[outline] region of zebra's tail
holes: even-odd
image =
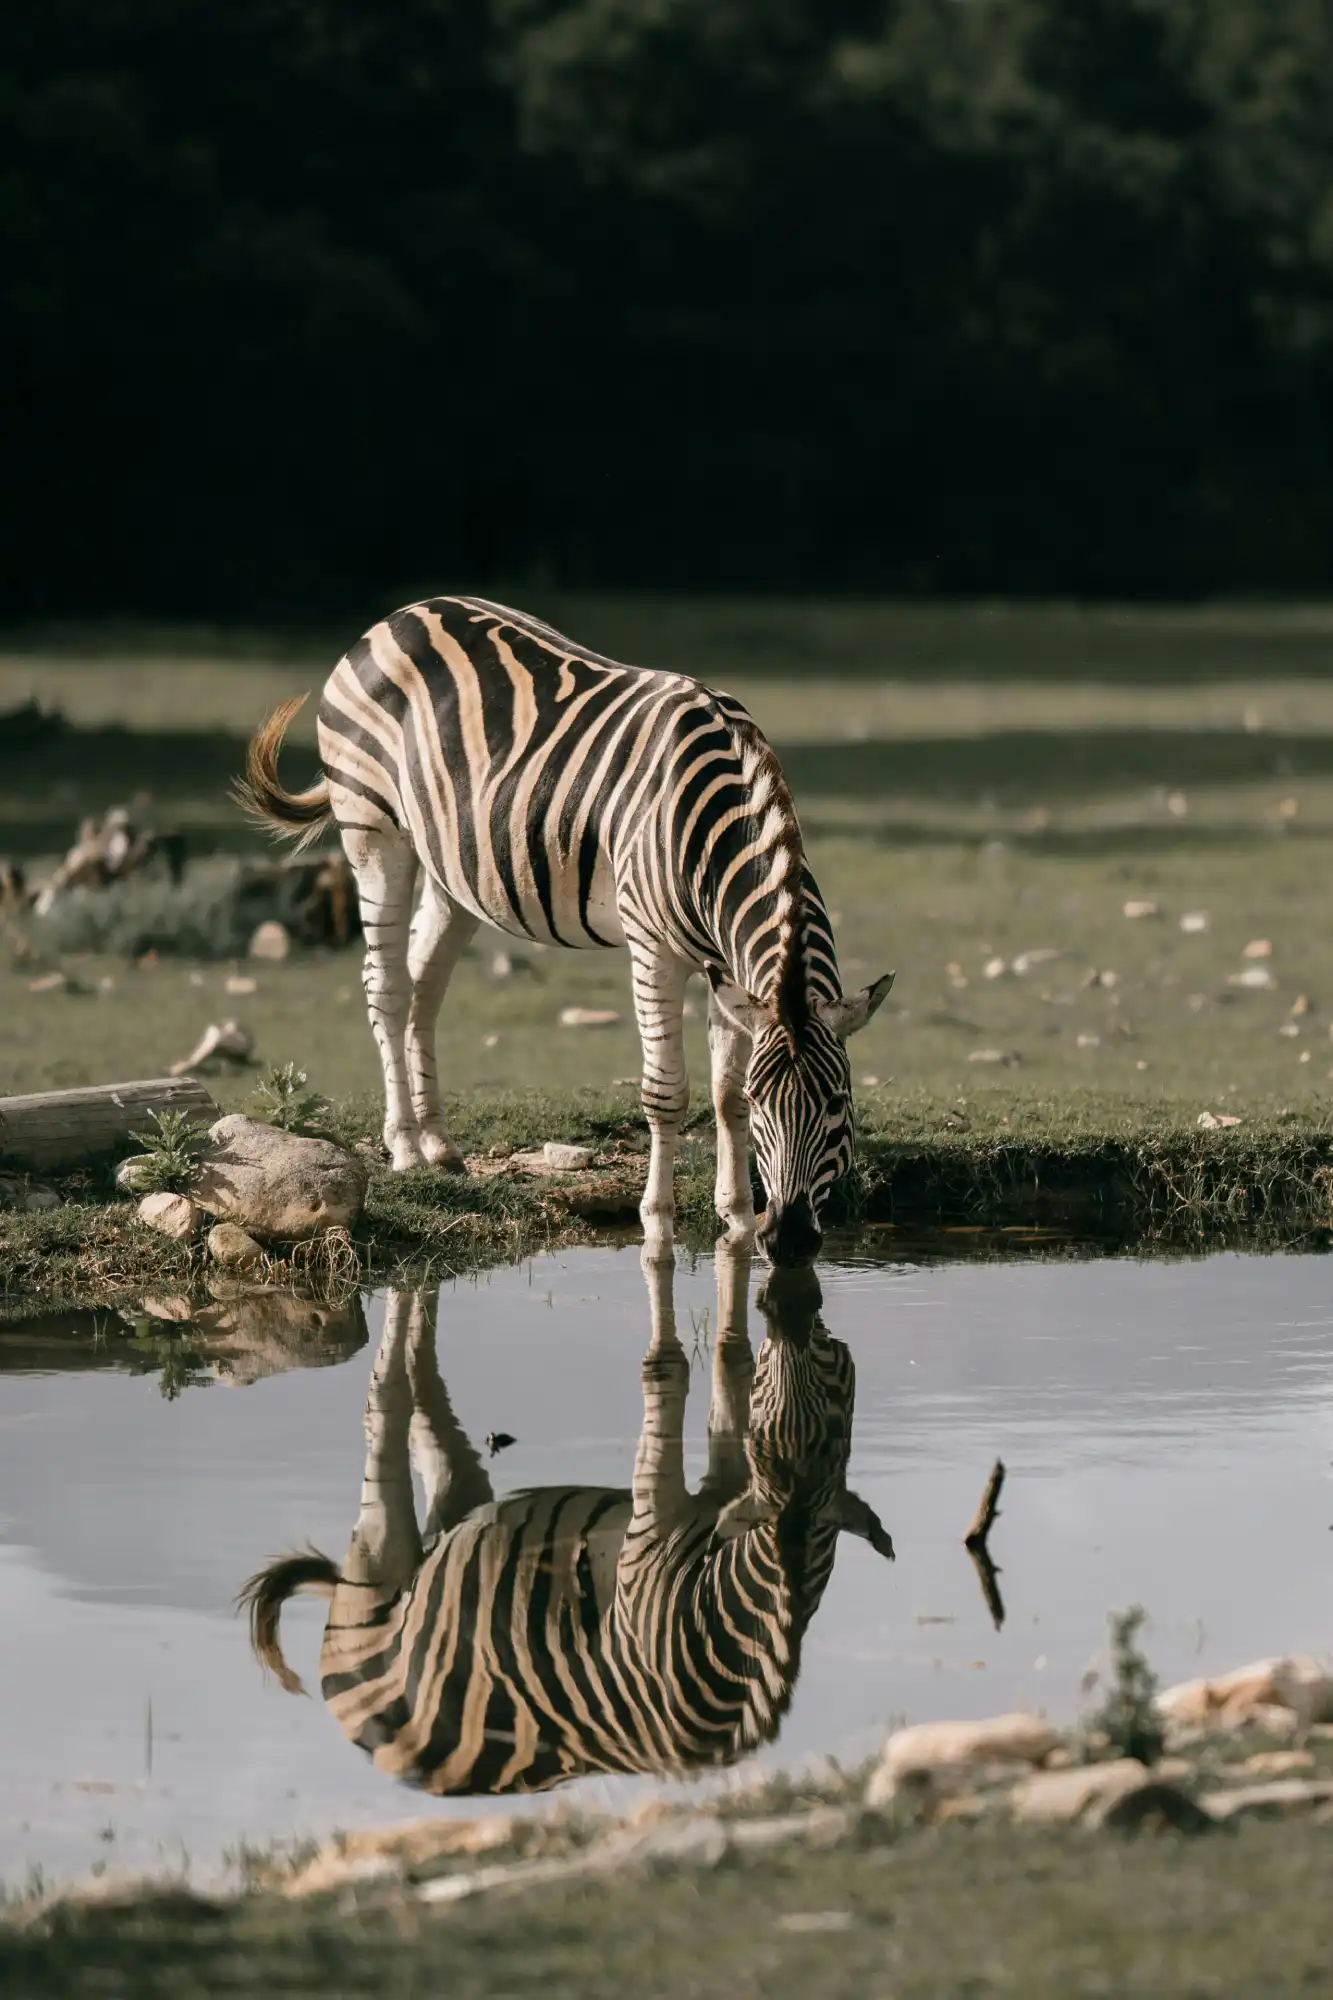
[[[328,778],[323,776],[308,792],[291,794],[279,781],[277,766],[281,746],[288,727],[308,697],[304,693],[281,704],[256,731],[248,746],[246,775],[232,786],[232,796],[247,814],[282,838],[299,834],[298,851],[312,842],[331,818]]]
[[[247,1581],[238,1596],[237,1605],[248,1612],[252,1648],[263,1669],[273,1672],[286,1692],[305,1693],[301,1678],[287,1666],[280,1647],[279,1627],[282,1608],[289,1597],[304,1592],[331,1599],[342,1576],[330,1559],[314,1549],[278,1559]]]

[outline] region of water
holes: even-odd
[[[1024,1704],[1068,1719],[1080,1707],[1079,1677],[1104,1644],[1107,1609],[1142,1601],[1152,1612],[1148,1649],[1165,1680],[1333,1643],[1333,1329],[1327,1261],[1226,1255],[1188,1264],[1119,1261],[905,1266],[859,1259],[823,1270],[823,1322],[856,1358],[856,1403],[846,1481],[893,1535],[896,1563],[847,1533],[805,1640],[802,1669],[782,1733],[750,1766],[871,1752],[894,1719],[986,1714]],[[364,1456],[363,1414],[387,1302],[372,1296],[364,1308],[297,1339],[245,1341],[215,1319],[193,1373],[219,1351],[243,1388],[184,1386],[172,1401],[161,1396],[152,1338],[82,1340],[80,1323],[0,1340],[0,1878],[15,1885],[36,1865],[57,1876],[184,1855],[207,1875],[231,1846],[429,1814],[527,1809],[508,1800],[435,1801],[393,1783],[345,1739],[320,1699],[296,1700],[261,1675],[232,1605],[240,1584],[274,1554],[312,1541],[341,1563],[357,1516]],[[636,1251],[581,1250],[443,1289],[435,1350],[454,1413],[475,1445],[494,1430],[519,1441],[485,1463],[498,1493],[557,1484],[628,1486],[644,1409],[641,1369],[651,1311]],[[691,1486],[704,1472],[711,1352],[719,1322],[712,1264],[675,1274],[675,1320],[690,1372],[684,1463]],[[1006,1619],[998,1632],[961,1539],[997,1453],[1010,1469],[992,1542]],[[286,1606],[281,1634],[288,1661],[316,1691],[325,1605],[301,1598]],[[581,1778],[564,1795],[598,1807],[630,1803],[650,1779]],[[754,1348],[767,1329],[751,1309]]]

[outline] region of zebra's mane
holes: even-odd
[[[809,1005],[805,944],[804,851],[802,834],[793,796],[775,752],[750,716],[731,713],[728,717],[741,761],[743,775],[763,843],[772,847],[774,858],[773,882],[779,938],[778,951],[766,992],[754,997],[776,1008],[778,1020],[794,1040],[808,1019]]]

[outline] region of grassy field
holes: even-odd
[[[935,1157],[945,1171],[1001,1147],[1104,1161],[1107,1147],[1184,1147],[1245,1161],[1241,1179],[1318,1169],[1333,1089],[1333,939],[1323,895],[1333,855],[1333,610],[1295,608],[1170,611],[736,604],[599,600],[538,605],[591,643],[657,664],[685,666],[743,695],[780,748],[799,803],[813,863],[834,913],[848,985],[897,967],[895,993],[853,1048],[867,1158]],[[82,813],[141,794],[159,823],[185,826],[200,853],[252,844],[225,795],[249,729],[278,697],[318,682],[338,644],[195,634],[15,634],[0,658],[0,712],[35,694],[71,724],[0,762],[0,852],[54,856]],[[207,1023],[234,1016],[253,1033],[260,1063],[297,1061],[323,1093],[340,1101],[376,1091],[379,1069],[363,1015],[356,951],[250,965],[60,955],[28,924],[29,958],[0,950],[0,1094],[151,1074],[189,1052]],[[518,950],[519,970],[497,979],[493,936],[461,965],[441,1020],[442,1073],[469,1145],[535,1136],[584,1138],[632,1120],[638,1056],[623,955]],[[706,1069],[700,986],[687,1036],[702,1110]],[[618,1021],[595,1031],[559,1027],[566,1005],[617,1010]],[[224,1106],[243,1103],[256,1079],[244,1072],[216,1082]],[[293,780],[309,769],[309,714],[289,753]],[[1241,1120],[1234,1133],[1199,1134],[1203,1113]],[[66,991],[35,986],[53,968],[71,976]]]
[[[542,1993],[572,2000],[619,2000],[620,1995],[817,1995],[823,2000],[1000,1995],[1056,2000],[1075,1994],[1182,1996],[1321,1993],[1333,1979],[1333,1924],[1327,1891],[1330,1828],[1291,1822],[1252,1824],[1199,1839],[958,1828],[918,1831],[862,1851],[780,1853],[752,1867],[657,1875],[634,1882],[588,1882],[462,1905],[442,1916],[405,1900],[332,1902],[318,1909],[255,1897],[222,1914],[168,1898],[129,1909],[76,1909],[30,1932],[0,1930],[0,1981],[11,1996],[263,1994],[413,1996],[438,1989],[471,2000]]]

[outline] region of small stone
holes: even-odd
[[[1080,1048],[1095,1048],[1100,1046],[1101,1038],[1098,1034],[1085,1032],[1078,1035],[1076,1039],[1076,1045]]]
[[[1264,1785],[1227,1789],[1206,1795],[1201,1802],[1213,1818],[1220,1820],[1233,1820],[1244,1817],[1283,1817],[1311,1811],[1333,1802],[1333,1781],[1306,1780],[1290,1778],[1276,1780]]]
[[[865,1801],[871,1808],[890,1802],[904,1783],[990,1763],[1040,1764],[1061,1745],[1057,1732],[1038,1718],[1019,1712],[978,1722],[943,1722],[922,1724],[898,1730],[888,1738],[881,1762],[869,1782]]]
[[[1255,964],[1238,973],[1229,975],[1227,983],[1231,986],[1247,990],[1273,990],[1277,983],[1270,968],[1263,964]]]
[[[68,984],[67,976],[62,971],[55,971],[32,980],[28,982],[28,990],[33,993],[64,991]]]
[[[1289,1011],[1291,1016],[1298,1019],[1309,1013],[1312,1004],[1307,994],[1298,994],[1295,998]]]
[[[1277,1031],[1279,1037],[1289,1039],[1298,1038],[1300,1034],[1300,1027],[1296,1021],[1288,1021],[1281,1024]]]
[[[1259,960],[1271,957],[1273,948],[1270,939],[1252,939],[1243,947],[1241,956],[1248,960]]]
[[[60,1198],[51,1188],[43,1186],[39,1186],[28,1189],[23,1199],[22,1206],[25,1213],[43,1212],[55,1209],[61,1206]]]
[[[151,1317],[168,1323],[179,1324],[189,1322],[195,1313],[191,1300],[181,1295],[146,1296],[141,1302],[143,1312]]]
[[[1289,1776],[1293,1773],[1314,1768],[1315,1759],[1307,1750],[1293,1750],[1260,1752],[1245,1759],[1235,1768],[1247,1775],[1272,1777]]]
[[[1158,917],[1161,913],[1160,906],[1157,902],[1146,899],[1130,899],[1123,904],[1123,913],[1126,918],[1133,920],[1139,920]]]
[[[989,980],[994,980],[1003,976],[1008,969],[1006,961],[1002,957],[996,956],[987,960],[983,967],[983,977]]]
[[[289,956],[291,948],[291,938],[286,926],[277,920],[267,920],[256,927],[249,940],[248,955],[252,958],[276,962],[284,960]]]
[[[611,1009],[592,1009],[576,1006],[570,1006],[561,1010],[558,1023],[564,1027],[587,1029],[613,1025],[620,1020],[619,1012]]]
[[[483,1037],[482,1046],[488,1049],[498,1046],[501,1037],[496,1033],[490,1033]]]
[[[1200,1129],[1213,1130],[1236,1126],[1243,1121],[1239,1116],[1232,1114],[1216,1113],[1206,1110],[1199,1114],[1196,1122]]]
[[[261,1245],[243,1229],[233,1223],[221,1222],[211,1227],[207,1239],[207,1246],[210,1257],[216,1262],[224,1266],[237,1269],[251,1269],[265,1254]]]
[[[1012,962],[1011,971],[1021,978],[1037,967],[1060,958],[1063,954],[1060,949],[1052,947],[1042,947],[1028,950],[1019,954]]]
[[[1188,814],[1188,803],[1187,796],[1182,792],[1177,790],[1169,793],[1165,801],[1167,811],[1174,818],[1185,818]]]
[[[169,1238],[182,1241],[194,1237],[198,1224],[198,1213],[193,1203],[187,1196],[166,1192],[154,1192],[146,1195],[140,1200],[137,1210],[138,1219],[147,1226]]]
[[[547,1165],[558,1171],[579,1171],[591,1166],[595,1157],[593,1149],[585,1146],[555,1142],[545,1142],[542,1151]]]
[[[1207,931],[1209,927],[1209,918],[1208,913],[1201,911],[1191,911],[1183,914],[1180,919],[1180,929],[1187,934],[1199,934]]]
[[[252,977],[244,975],[231,975],[224,981],[224,990],[228,995],[243,996],[255,993],[258,989],[258,981]]]
[[[1016,1052],[990,1048],[981,1048],[969,1053],[968,1060],[970,1064],[1014,1066],[1020,1059]]]
[[[1149,1782],[1149,1770],[1138,1759],[1124,1758],[1106,1762],[1073,1766],[1064,1770],[1043,1770],[1023,1780],[1010,1795],[1010,1809],[1017,1820],[1070,1822],[1084,1818],[1094,1807],[1102,1807]]]

